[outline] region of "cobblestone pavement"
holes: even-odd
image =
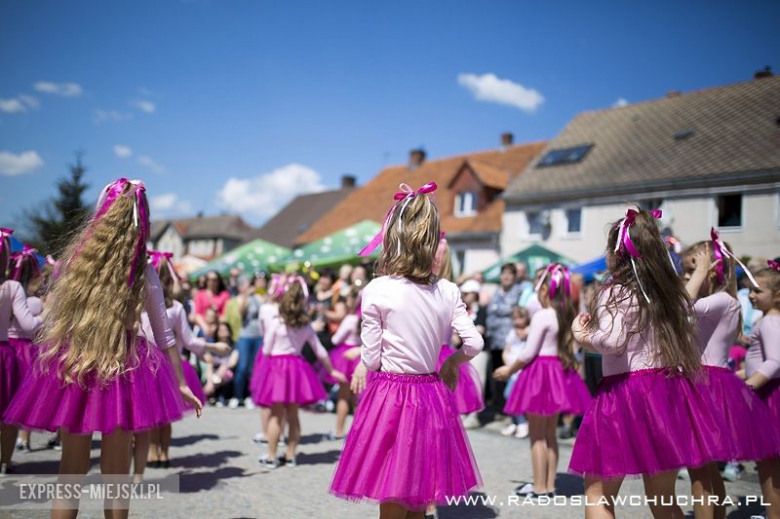
[[[174,437],[171,452],[172,465],[170,469],[147,469],[148,480],[168,474],[179,474],[181,492],[166,499],[153,511],[139,508],[131,510],[131,517],[244,518],[364,518],[377,516],[377,506],[349,503],[331,496],[326,492],[343,443],[326,440],[324,435],[333,427],[334,415],[302,412],[303,437],[298,456],[298,466],[267,470],[260,468],[255,458],[266,450],[252,441],[253,435],[260,429],[259,410],[207,408],[201,420],[191,417],[174,425]],[[485,483],[480,495],[495,499],[494,504],[459,505],[439,509],[439,518],[492,518],[496,517],[553,518],[584,517],[583,505],[571,506],[571,496],[582,496],[582,480],[565,473],[571,453],[572,441],[561,442],[559,475],[557,485],[559,494],[570,497],[562,506],[541,506],[513,504],[508,501],[517,485],[532,478],[528,440],[503,437],[497,433],[503,424],[496,422],[468,433]],[[47,435],[33,434],[33,453],[16,453],[17,474],[56,473],[59,453],[44,449]],[[744,495],[761,495],[754,467],[748,466],[741,479],[734,483],[727,483],[727,493],[736,502]],[[0,518],[48,517],[48,511],[19,510],[17,504],[0,503]],[[647,507],[618,507],[618,517],[650,517]],[[747,518],[761,509],[755,506],[729,508],[729,518]],[[626,480],[620,495],[642,495],[642,480]],[[99,442],[93,440],[92,471],[98,471]],[[689,495],[689,484],[679,480],[678,495]],[[13,485],[13,476],[0,478],[0,486]],[[102,513],[84,512],[79,517],[102,517]],[[692,515],[690,506],[685,511]]]

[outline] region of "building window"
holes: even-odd
[[[528,236],[542,236],[544,228],[543,215],[541,212],[526,212],[526,217],[528,224]]]
[[[586,144],[568,148],[559,148],[551,150],[544,155],[537,165],[537,167],[543,167],[576,163],[582,161],[593,147],[593,144]]]
[[[580,234],[581,230],[582,208],[575,208],[573,209],[566,209],[567,229],[567,234]]]
[[[730,194],[728,195],[722,195],[717,197],[718,220],[717,224],[719,229],[728,228],[738,228],[742,227],[742,194]]]
[[[469,191],[465,192],[457,193],[455,207],[455,216],[462,217],[473,216],[477,214],[477,193],[473,191]]]

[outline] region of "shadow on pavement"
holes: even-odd
[[[204,472],[185,472],[180,474],[180,493],[191,493],[209,490],[216,487],[221,484],[229,484],[229,479],[234,478],[245,477],[249,475],[244,469],[236,467],[224,467],[216,470]]]
[[[181,447],[185,446],[192,445],[201,441],[208,440],[216,440],[220,439],[220,436],[215,434],[197,434],[193,435],[176,438],[177,437],[172,438],[171,442],[171,446],[177,447]]]

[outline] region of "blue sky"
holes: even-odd
[[[201,0],[68,1],[10,0],[0,5],[0,225],[18,225],[22,208],[35,207],[54,193],[54,180],[64,174],[76,148],[85,149],[91,201],[101,186],[119,175],[145,179],[156,217],[236,211],[255,225],[264,221],[297,192],[336,187],[342,174],[351,173],[363,184],[386,165],[405,162],[410,149],[421,145],[435,158],[498,146],[500,132],[512,131],[517,143],[550,139],[579,111],[610,107],[621,99],[634,102],[660,97],[672,90],[687,91],[749,80],[754,71],[769,64],[780,73],[779,2],[642,2],[400,1],[388,2]]]

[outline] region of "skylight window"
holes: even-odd
[[[557,165],[571,164],[579,162],[587,155],[594,145],[592,143],[568,148],[561,148],[550,150],[541,160],[537,165],[537,167],[543,167]]]

